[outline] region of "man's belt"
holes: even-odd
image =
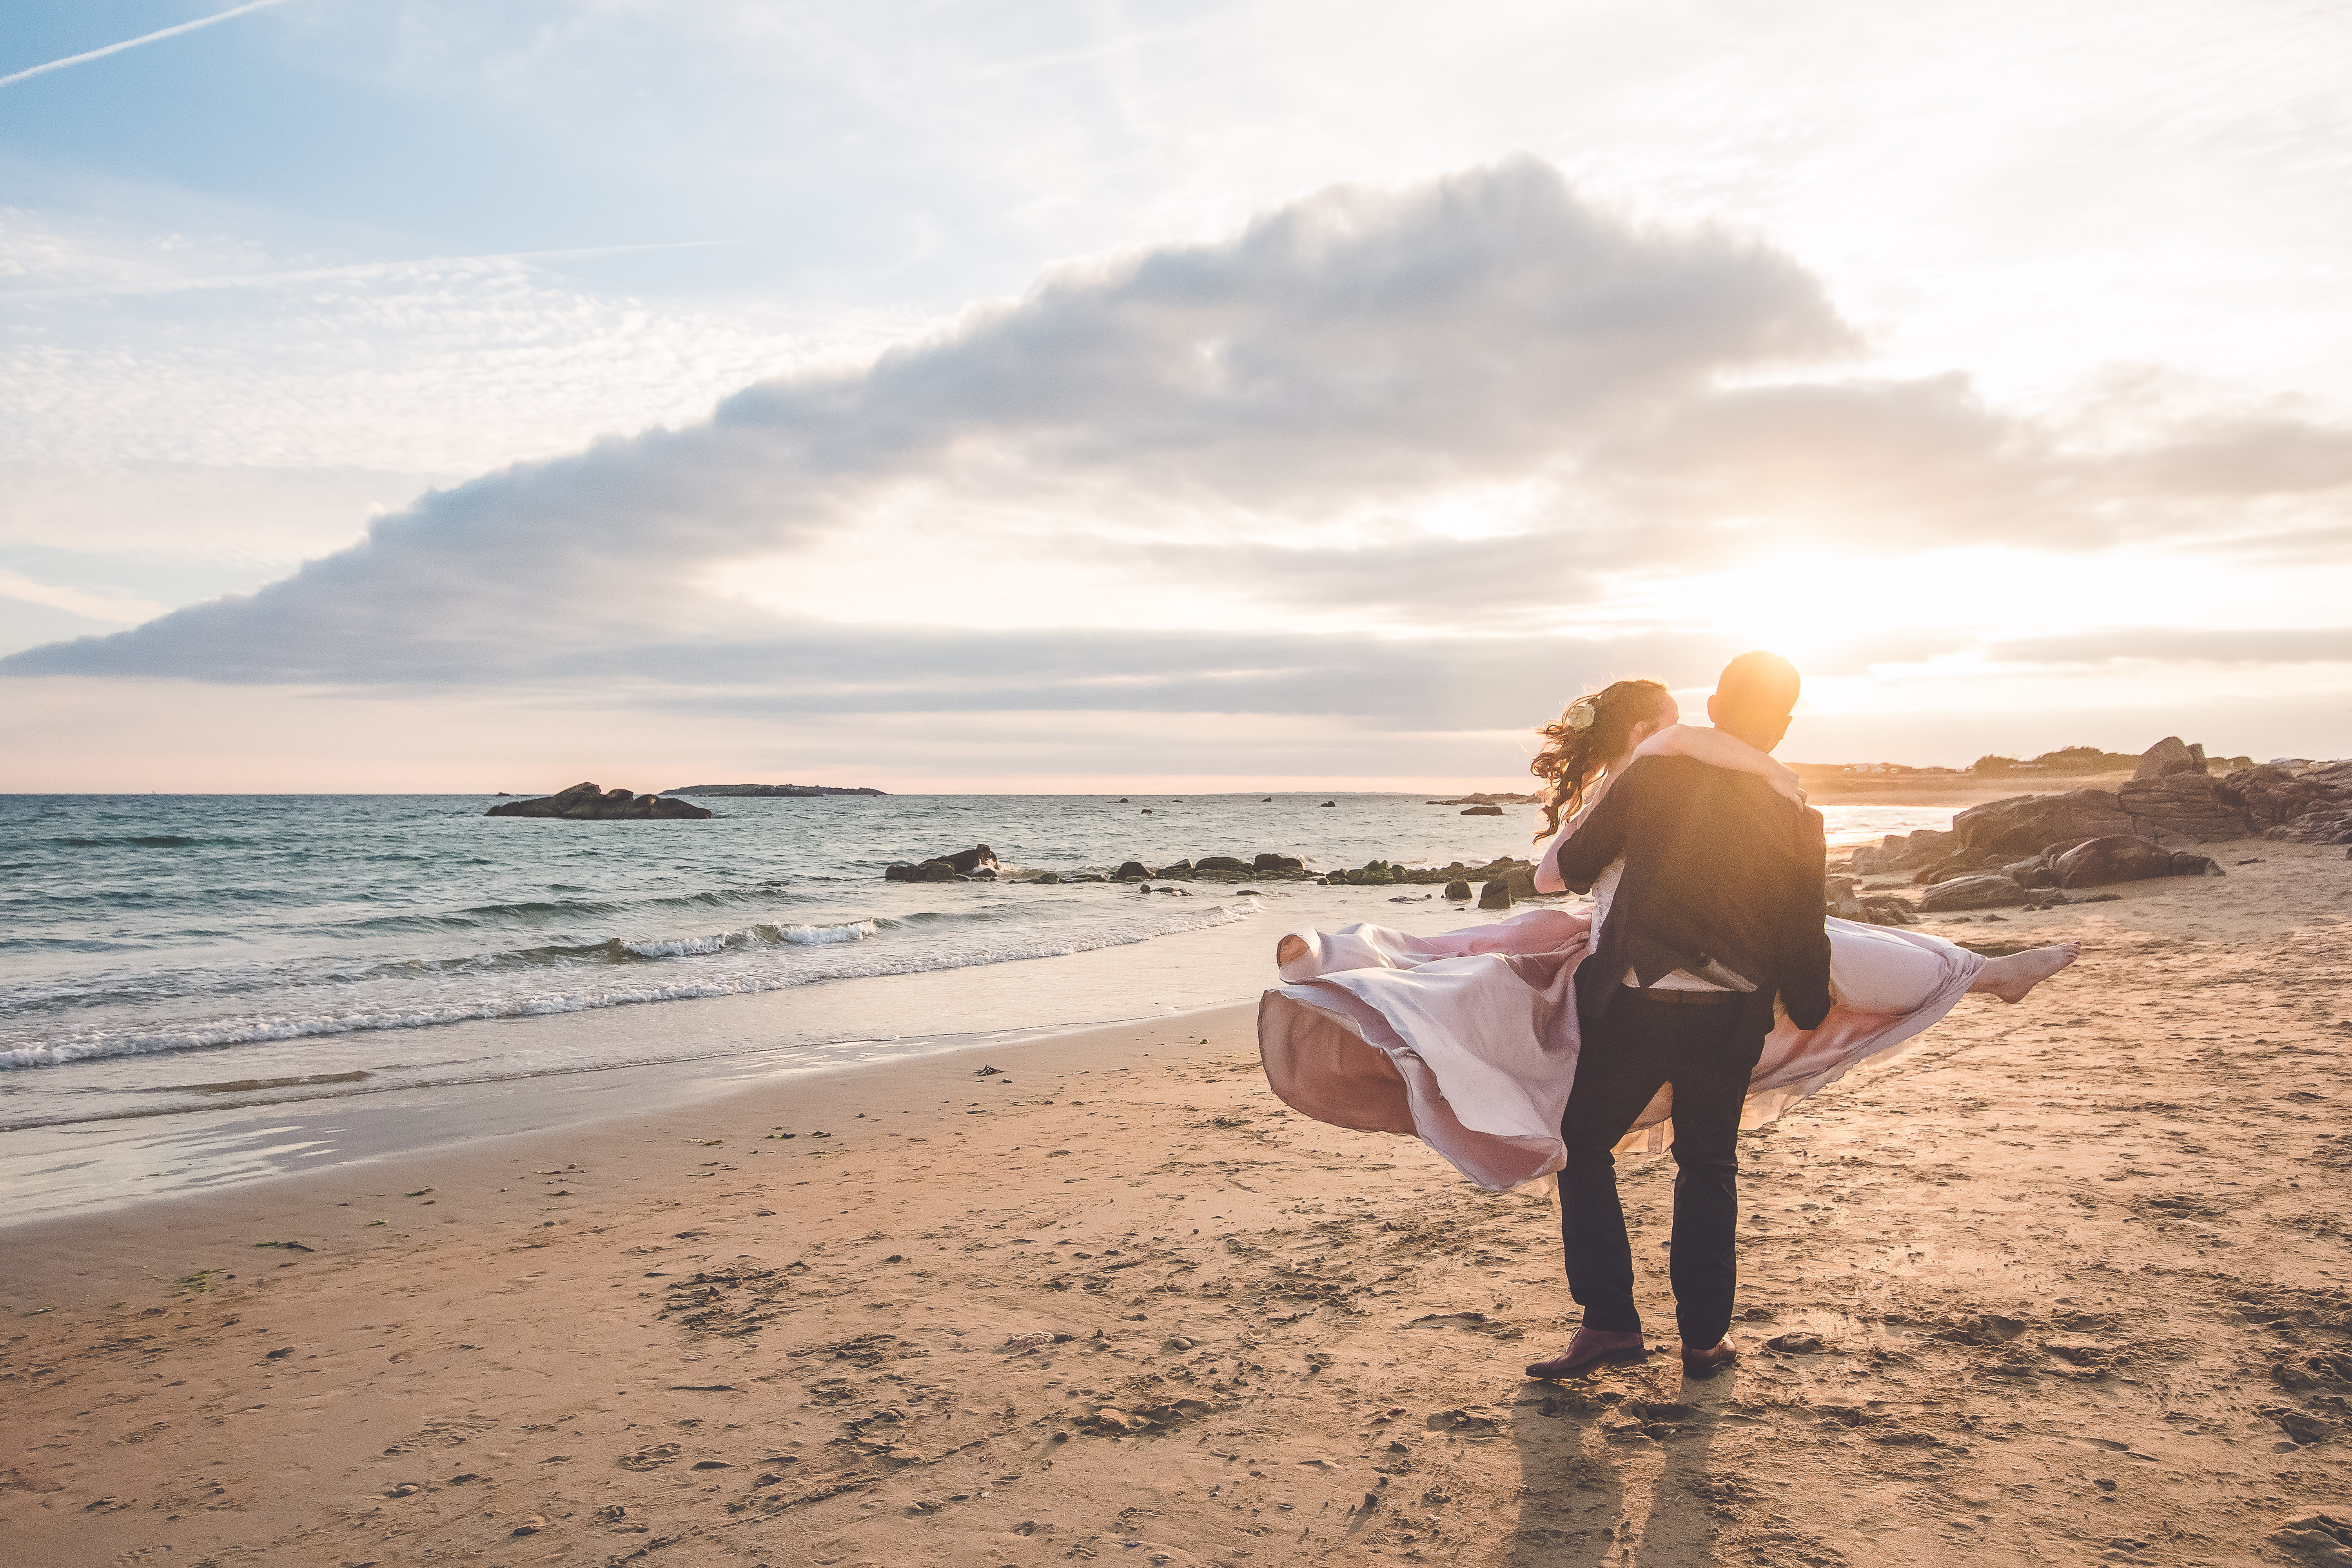
[[[1675,1005],[1726,1005],[1744,1003],[1748,994],[1738,991],[1647,987],[1625,987],[1625,994],[1637,998]]]

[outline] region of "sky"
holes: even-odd
[[[1808,675],[1783,758],[1950,765],[2080,743],[2132,752],[2175,733],[2221,754],[2352,754],[2352,13],[2293,3],[1644,4],[794,4],[788,0],[19,0],[0,39],[0,791],[462,791],[762,780],[946,791],[1517,788],[1537,726],[1579,692],[1627,675],[1664,679],[1694,709],[1729,654],[1775,647]]]

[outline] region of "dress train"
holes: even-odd
[[[1423,938],[1365,922],[1331,932],[1299,931],[1307,951],[1279,967],[1282,984],[1264,994],[1257,1016],[1261,1056],[1273,1091],[1294,1110],[1335,1126],[1419,1135],[1482,1189],[1503,1191],[1559,1170],[1565,1157],[1559,1127],[1574,1078],[1579,1042],[1572,974],[1588,949],[1591,919],[1584,913],[1541,908],[1499,921]],[[1970,989],[1986,960],[1939,937],[1829,918],[1833,1009],[1817,1030],[1801,1031],[1780,1014],[1752,1076],[1740,1125],[1759,1128],[1865,1061],[1885,1059],[1939,1019]],[[1619,1152],[1662,1152],[1673,1141],[1670,1085],[1651,1102],[1616,1147]]]

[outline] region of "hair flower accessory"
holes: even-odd
[[[1598,721],[1598,704],[1590,698],[1571,705],[1563,716],[1563,721],[1569,730],[1580,732],[1589,729]]]

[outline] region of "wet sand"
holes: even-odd
[[[2352,1388],[2352,1138],[2340,1137],[2352,1028],[2352,866],[2342,850],[2251,842],[2216,847],[2231,877],[2125,886],[2122,900],[1948,927],[1969,941],[2084,938],[2086,957],[2017,1008],[1972,996],[1913,1055],[1842,1085],[1744,1142],[1741,1363],[1712,1382],[1685,1382],[1672,1354],[1663,1242],[1670,1165],[1629,1160],[1626,1187],[1657,1357],[1564,1387],[1519,1375],[1570,1331],[1549,1196],[1477,1194],[1418,1143],[1307,1122],[1265,1094],[1245,1007],[793,1081],[624,1121],[11,1229],[0,1293],[0,1538],[11,1564],[404,1564],[456,1561],[667,1564],[1434,1562],[1514,1565],[2328,1562],[2319,1512],[2352,1518],[2344,1438]]]

